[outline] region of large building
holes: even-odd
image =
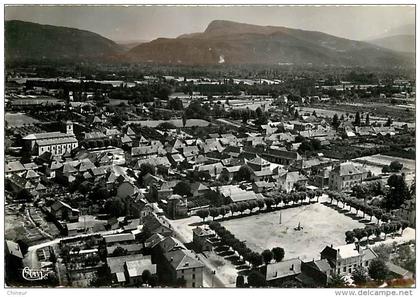
[[[368,171],[361,167],[357,166],[351,162],[345,162],[334,166],[330,173],[329,180],[329,189],[334,190],[350,190],[354,186],[361,183],[365,178],[366,180]]]
[[[50,152],[52,155],[56,155],[60,156],[65,154],[66,152],[70,152],[74,149],[78,147],[78,142],[73,132],[73,123],[67,120],[66,125],[66,133],[58,132],[51,132],[31,134],[28,135],[23,138],[22,139],[24,143],[24,150],[29,151],[31,154],[39,156],[46,152]]]
[[[369,247],[364,249],[360,247],[361,246],[356,243],[352,244],[349,244],[336,247],[332,246],[327,246],[322,250],[321,255],[321,259],[326,259],[333,270],[335,274],[343,275],[352,273],[356,267],[361,266],[367,268],[372,261],[378,257],[376,253]]]

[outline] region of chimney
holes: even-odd
[[[170,259],[170,262],[174,262],[172,261],[174,260],[172,256]]]

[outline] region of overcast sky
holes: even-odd
[[[239,7],[184,7],[176,6],[166,7],[160,6],[156,7],[132,6],[128,7],[114,6],[25,6],[17,7],[7,6],[4,11],[6,20],[16,19],[45,24],[64,26],[88,30],[117,41],[151,40],[160,37],[175,37],[185,33],[202,32],[212,20],[229,20],[261,25],[272,25],[320,31],[338,36],[357,40],[361,40],[380,35],[394,28],[415,23],[415,6],[361,6],[317,7],[313,6]]]

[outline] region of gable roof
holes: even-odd
[[[301,267],[302,261],[298,258],[292,258],[294,259],[285,260],[281,262],[273,263],[268,264],[266,268],[267,269],[266,274],[266,280],[269,281],[274,280],[279,278],[283,278],[291,276],[297,275],[302,272],[301,271]]]
[[[172,267],[176,270],[188,269],[193,268],[197,268],[204,267],[204,265],[201,261],[197,259],[197,256],[190,251],[188,250],[181,249],[177,249],[164,254],[164,256]]]
[[[6,253],[10,255],[12,255],[19,258],[23,259],[23,255],[22,252],[18,243],[8,240],[5,241],[6,249]]]
[[[20,161],[13,161],[5,164],[5,172],[8,173],[22,171],[26,170],[25,169],[25,168]]]

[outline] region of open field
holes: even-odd
[[[159,124],[167,122],[172,124],[179,128],[183,127],[182,119],[179,119],[175,120],[153,120],[133,121],[129,121],[125,122],[129,125],[130,124],[140,124],[141,126],[145,126],[153,128],[157,127]],[[188,127],[192,127],[196,126],[201,127],[205,127],[209,125],[210,124],[208,121],[200,119],[188,119],[185,126]]]
[[[317,115],[328,118],[332,118],[336,113],[340,118],[342,115],[346,118],[346,114],[353,115],[358,111],[362,113],[368,112],[371,114],[370,118],[371,122],[375,121],[379,123],[384,123],[387,121],[387,117],[390,116],[393,118],[393,126],[401,126],[406,125],[410,128],[415,128],[415,115],[414,111],[407,111],[400,108],[396,108],[393,106],[385,106],[375,107],[370,104],[363,105],[359,106],[349,105],[339,105],[335,105],[327,106],[324,108],[321,106],[315,108],[313,107],[299,107],[299,112],[312,114],[314,110]],[[381,108],[386,110],[380,113],[379,110]]]
[[[5,120],[7,124],[6,126],[9,127],[20,127],[26,124],[28,125],[32,124],[40,122],[39,121],[23,113],[5,113]]]
[[[327,245],[341,245],[345,244],[345,231],[357,228],[361,228],[365,225],[319,203],[292,208],[236,219],[230,220],[220,223],[234,234],[238,239],[246,241],[246,245],[251,249],[258,252],[278,246],[285,248],[285,259],[297,257],[308,260],[318,259],[323,248]],[[294,229],[300,222],[303,227],[302,231],[295,231]],[[279,225],[279,213],[281,211],[282,223]]]
[[[388,165],[393,161],[397,161],[404,165],[403,166],[402,172],[406,174],[406,178],[407,182],[411,182],[414,178],[415,170],[415,160],[384,155],[380,154],[375,154],[377,155],[367,156],[355,159],[353,161],[364,164],[365,163],[368,170],[371,170],[373,174],[378,175],[382,173],[382,168],[384,165]]]

